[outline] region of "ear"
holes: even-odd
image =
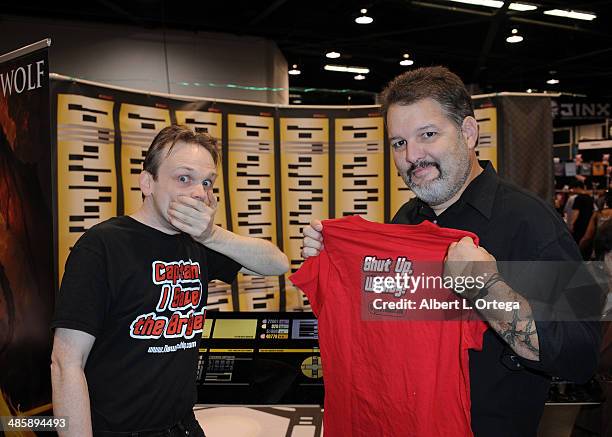
[[[151,195],[153,191],[153,186],[154,180],[153,175],[148,172],[143,170],[139,176],[139,183],[142,194],[146,197]]]
[[[464,118],[462,125],[462,134],[467,145],[469,149],[474,149],[477,143],[479,130],[478,124],[475,118],[471,116],[468,116]]]

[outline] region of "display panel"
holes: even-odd
[[[384,222],[384,130],[382,117],[364,117],[362,118],[336,118],[335,123],[335,161],[336,181],[335,196],[336,200],[335,208],[337,217],[358,214],[371,221]]]
[[[497,169],[498,163],[497,127],[497,110],[494,106],[485,108],[475,109],[475,115],[479,128],[479,133],[478,144],[476,148],[476,153],[479,160],[486,160],[491,161],[493,167]]]
[[[63,276],[65,262],[72,247],[85,230],[98,223],[117,215],[117,174],[115,160],[115,133],[113,117],[114,102],[106,100],[71,94],[59,94],[57,98],[57,184],[58,260],[59,279]]]
[[[301,257],[302,235],[304,227],[309,226],[312,219],[323,220],[329,218],[330,185],[329,164],[329,118],[280,118],[280,142],[283,214],[283,246],[290,263],[290,270],[286,276],[286,310],[310,310],[307,298],[288,280],[289,275],[297,270],[303,262]]]
[[[279,312],[245,313],[209,312],[201,343],[198,370],[198,403],[211,404],[225,403],[229,404],[240,403],[271,404],[277,403],[298,404],[323,404],[323,371],[318,344],[318,324],[312,313]]]
[[[129,215],[136,211],[142,204],[142,196],[139,186],[139,176],[142,170],[146,152],[159,131],[170,124],[170,110],[153,107],[129,104],[121,104],[119,118],[119,122],[121,133],[121,173],[123,184],[124,208],[124,214]]]

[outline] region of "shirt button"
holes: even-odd
[[[436,224],[437,224],[437,220],[433,220],[433,223]]]

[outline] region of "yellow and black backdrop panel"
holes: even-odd
[[[285,278],[286,311],[310,311],[310,306],[306,297],[288,279],[289,275],[297,270],[303,262],[300,254],[302,243],[302,230],[314,219],[324,220],[330,217],[330,189],[331,185],[330,172],[330,115],[324,112],[301,110],[280,110],[280,159],[283,213],[282,213],[283,247],[290,263],[290,269]]]
[[[277,218],[275,146],[275,119],[272,114],[262,113],[257,107],[244,109],[255,109],[258,115],[236,114],[227,114],[228,134],[227,138],[228,150],[228,174],[229,202],[232,211],[231,218],[233,232],[241,235],[262,238],[277,244]],[[280,286],[278,277],[265,277],[247,274],[239,274],[238,279],[239,308],[243,311],[275,311],[279,309],[280,299]]]
[[[385,213],[384,196],[384,140],[385,136],[382,117],[355,117],[347,118],[335,118],[335,208],[337,217],[358,214],[371,221],[383,222]]]
[[[60,279],[63,275],[64,268],[70,249],[87,228],[117,215],[118,184],[115,154],[115,132],[113,116],[115,102],[103,99],[65,93],[57,95],[57,150],[56,154],[57,166],[56,170],[57,182],[57,205],[58,270]]]
[[[235,284],[224,284],[216,281],[210,284],[209,309],[226,311],[310,311],[309,301],[287,278],[301,266],[301,233],[312,219],[324,219],[359,214],[372,221],[380,222],[389,221],[401,205],[413,197],[395,167],[388,145],[384,124],[377,107],[278,107],[202,100],[189,101],[115,89],[73,81],[53,80],[51,89],[56,113],[53,134],[57,142],[56,170],[57,228],[58,241],[56,246],[57,280],[61,280],[64,264],[69,251],[81,234],[95,224],[116,215],[130,214],[141,205],[142,200],[138,185],[138,178],[147,148],[158,131],[172,123],[184,124],[195,131],[208,133],[217,140],[222,157],[214,190],[219,206],[214,223],[241,235],[266,239],[279,246],[288,256],[291,268],[287,275],[274,277],[240,274]],[[479,158],[491,160],[498,168],[499,102],[490,99],[476,101],[476,114],[480,127]]]
[[[493,106],[485,106],[481,108],[475,107],[475,116],[478,122],[479,128],[478,144],[476,148],[476,152],[478,159],[491,161],[492,164],[497,170],[498,166],[497,153],[498,155],[497,136],[497,109]]]
[[[218,149],[221,153],[221,146],[223,141],[223,117],[220,110],[211,105],[210,102],[197,102],[189,104],[185,104],[184,109],[179,109],[175,110],[176,123],[187,126],[196,132],[209,134],[216,140]],[[209,283],[208,296],[208,308],[212,310],[231,311],[233,308],[232,293],[231,285],[216,280]],[[226,208],[226,197],[223,166],[218,164],[217,171],[217,177],[214,185],[213,192],[219,205],[215,216],[215,224],[225,229],[228,228]],[[221,154],[218,162],[223,162],[223,155]]]
[[[119,128],[121,141],[120,146],[121,170],[124,204],[123,214],[129,215],[138,210],[142,203],[142,198],[139,186],[139,176],[141,172],[147,149],[158,132],[171,124],[170,117],[170,111],[166,108],[159,104],[155,107],[121,102],[119,112]]]

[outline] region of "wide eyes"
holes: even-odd
[[[194,181],[192,177],[188,175],[181,175],[176,179],[182,184],[186,184],[184,185],[190,184]],[[208,188],[212,187],[214,182],[210,179],[204,179],[202,182],[203,187]]]

